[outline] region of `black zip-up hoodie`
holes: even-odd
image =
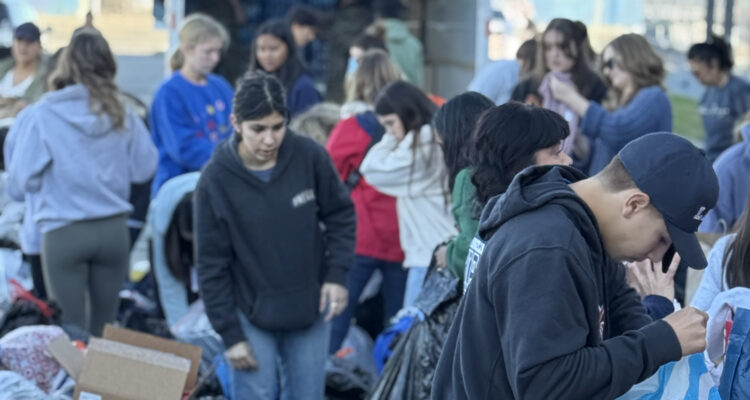
[[[337,283],[345,286],[348,269],[353,260],[354,254],[356,216],[348,193],[324,148],[311,140],[287,130],[269,182],[265,182],[246,168],[237,153],[237,140],[231,139],[220,144],[203,170],[195,191],[195,209],[197,268],[201,294],[212,326],[221,336],[227,348],[245,339],[239,321],[238,310],[244,313],[253,324],[263,329],[274,331],[304,329],[317,319],[321,284],[325,282]]]
[[[612,399],[626,392],[631,386],[653,374],[661,364],[681,358],[680,345],[674,332],[665,321],[652,322],[634,290],[626,284],[623,267],[606,255],[593,212],[568,185],[585,177],[574,168],[558,167],[532,167],[517,175],[504,195],[492,198],[481,216],[478,237],[472,245],[473,251],[481,252],[470,282],[446,341],[434,378],[433,399]]]

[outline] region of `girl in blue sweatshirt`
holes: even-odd
[[[211,73],[219,62],[222,49],[227,45],[229,39],[225,29],[217,22],[206,15],[194,14],[185,20],[179,32],[180,46],[170,62],[174,73],[162,83],[154,98],[149,118],[153,140],[159,151],[159,166],[152,185],[151,197],[154,198],[162,184],[171,178],[185,173],[199,170],[208,160],[217,144],[232,134],[232,128],[229,118],[232,103],[233,91],[228,82],[221,77]]]
[[[644,37],[636,34],[626,34],[618,37],[607,45],[602,54],[601,72],[611,85],[615,95],[614,103],[607,108],[585,98],[571,85],[554,78],[550,85],[553,96],[582,117],[581,130],[588,142],[588,161],[588,174],[594,175],[605,167],[616,153],[629,142],[649,133],[672,130],[672,114],[671,105],[662,84],[665,72],[661,58],[655,53]]]
[[[114,81],[116,66],[107,42],[96,30],[82,30],[74,36],[70,44],[63,52],[50,81],[54,90],[23,111],[12,128],[11,136],[17,137],[12,159],[8,167],[9,185],[14,193],[24,192],[32,201],[33,216],[42,233],[42,260],[48,295],[62,307],[63,322],[75,324],[99,336],[105,323],[114,321],[118,306],[118,294],[128,272],[130,240],[126,220],[132,209],[129,199],[130,184],[147,182],[154,174],[157,164],[157,154],[144,123],[134,111],[122,105]]]
[[[291,118],[306,110],[311,106],[322,101],[322,97],[315,87],[312,79],[305,71],[304,65],[297,54],[297,48],[290,30],[286,22],[280,19],[273,19],[266,22],[258,28],[251,52],[251,57],[249,70],[252,72],[261,71],[274,75],[280,80],[286,89],[287,107]]]

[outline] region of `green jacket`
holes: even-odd
[[[458,226],[459,234],[448,242],[446,255],[447,263],[447,267],[458,279],[463,280],[464,276],[465,264],[470,244],[472,240],[477,233],[479,221],[476,215],[475,188],[471,180],[471,175],[473,171],[469,168],[465,168],[458,173],[455,180],[452,198],[452,211],[456,222]]]
[[[383,19],[382,23],[386,31],[385,36],[386,46],[392,58],[399,66],[411,83],[421,88],[424,86],[424,70],[423,47],[422,43],[416,37],[412,35],[404,22],[397,19]]]
[[[23,97],[28,103],[32,103],[39,99],[45,92],[45,79],[47,75],[48,67],[48,58],[44,55],[42,55],[31,84],[25,92]],[[11,57],[7,57],[7,58],[0,60],[0,79],[13,69],[15,65],[15,60]]]

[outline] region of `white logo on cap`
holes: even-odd
[[[703,221],[703,220],[707,214],[708,211],[706,207],[700,207],[699,211],[697,213],[693,218],[698,221]]]

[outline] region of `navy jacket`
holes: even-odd
[[[605,253],[595,218],[588,206],[569,187],[568,182],[583,179],[583,175],[572,167],[530,167],[517,175],[505,194],[492,198],[481,215],[478,237],[473,243],[467,263],[467,289],[445,344],[434,378],[433,399],[612,399],[626,392],[631,386],[653,374],[661,364],[681,358],[681,348],[674,331],[665,321],[652,322],[634,290],[626,284],[623,268]]]

